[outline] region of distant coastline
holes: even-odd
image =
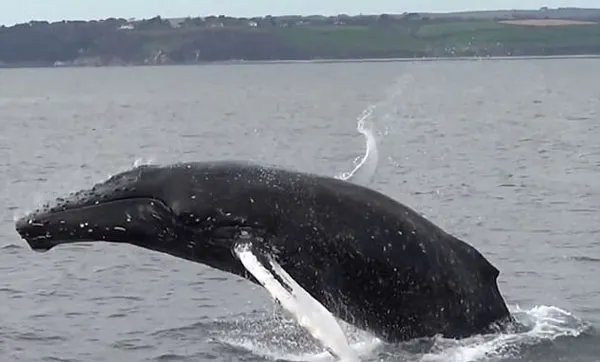
[[[551,58],[562,57],[600,57],[600,9],[542,9],[537,10],[491,11],[439,14],[410,13],[349,16],[292,16],[241,18],[218,16],[172,19],[155,18],[141,20],[112,18],[100,21],[71,21],[55,22],[33,21],[8,27],[0,27],[0,68],[46,67],[90,67],[113,66],[260,63],[412,61]]]

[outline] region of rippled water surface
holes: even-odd
[[[3,361],[194,361],[330,360],[313,341],[273,304],[266,292],[246,281],[200,265],[129,246],[104,244],[62,246],[42,255],[29,250],[13,229],[14,218],[54,197],[82,188],[133,165],[136,160],[163,162],[233,158],[255,160],[331,175],[352,169],[354,159],[364,152],[364,140],[356,130],[356,119],[366,107],[376,106],[371,120],[379,132],[380,163],[372,186],[415,208],[442,227],[473,244],[501,270],[499,285],[516,316],[528,327],[523,331],[454,341],[437,338],[396,345],[376,344],[366,335],[344,326],[364,361],[600,361],[600,103],[599,60],[543,60],[321,64],[218,65],[212,66],[78,69],[0,70],[0,294],[0,353]]]

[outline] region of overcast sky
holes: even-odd
[[[544,6],[553,7],[600,7],[600,0],[550,0],[544,1],[530,0],[397,0],[0,0],[0,24],[10,25],[31,20],[41,20],[56,21],[66,19],[90,20],[112,17],[125,17],[147,18],[159,15],[166,17],[175,17],[217,15],[241,16],[299,14],[322,14],[327,15],[343,13],[351,14],[364,13],[400,13],[404,12],[445,11],[496,9],[536,9]]]

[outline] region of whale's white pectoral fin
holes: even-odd
[[[326,348],[337,359],[345,361],[359,361],[357,354],[351,348],[341,328],[335,319],[327,309],[300,286],[271,256],[265,254],[253,247],[251,242],[239,242],[234,248],[236,254],[243,265],[280,304],[286,310],[291,313],[300,325],[304,328]]]

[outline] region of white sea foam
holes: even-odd
[[[152,158],[146,159],[140,158],[138,158],[134,161],[133,166],[135,168],[146,165],[151,165],[155,163],[155,160]]]
[[[365,332],[358,330],[342,321],[338,321],[350,341],[349,345],[363,361],[457,362],[494,361],[518,357],[524,349],[563,337],[576,338],[589,329],[589,325],[563,309],[553,306],[536,306],[526,310],[515,306],[510,308],[513,315],[525,326],[521,331],[475,336],[459,340],[448,339],[439,337],[397,344],[387,344]],[[319,351],[318,346],[299,346],[286,339],[295,338],[305,340],[297,335],[304,331],[289,331],[294,327],[284,320],[275,325],[267,321],[269,332],[261,330],[251,335],[226,334],[220,337],[219,341],[233,347],[243,349],[258,356],[274,360],[317,362],[335,361],[329,353]],[[280,339],[270,339],[267,333],[282,335]],[[415,344],[427,346],[425,350],[421,348],[415,352]]]

